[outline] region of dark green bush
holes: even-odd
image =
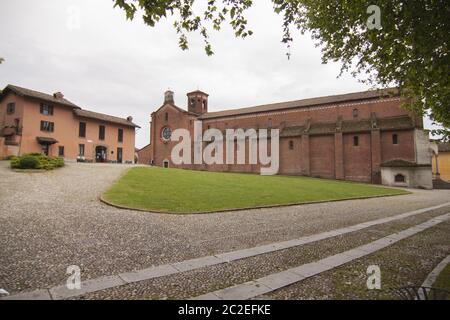
[[[27,156],[42,157],[48,157],[41,153],[30,153],[23,156]]]
[[[13,156],[9,158],[11,166],[11,168],[15,169],[18,168],[19,168],[19,162],[20,158],[16,156]]]
[[[65,165],[63,158],[55,157],[50,157],[43,154],[33,153],[32,154],[28,154],[21,157],[15,157],[11,159],[11,168],[16,169],[36,169],[51,170],[62,167]]]
[[[29,156],[25,156],[20,158],[18,163],[20,169],[39,169],[40,165],[39,160],[38,161],[37,157]]]

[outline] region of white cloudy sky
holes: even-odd
[[[170,20],[163,21],[155,28],[148,27],[139,19],[127,21],[122,10],[113,8],[113,0],[21,0],[7,1],[1,0],[0,5],[0,56],[5,58],[6,62],[0,65],[0,87],[13,84],[49,93],[60,91],[70,100],[83,108],[123,117],[131,115],[142,128],[137,135],[137,148],[146,145],[149,139],[149,114],[161,105],[164,91],[169,87],[175,91],[175,103],[185,109],[187,92],[200,89],[210,94],[210,111],[363,90],[369,89],[348,74],[338,79],[340,63],[321,64],[321,53],[308,36],[297,36],[291,50],[292,56],[289,61],[286,56],[286,49],[281,43],[281,18],[274,13],[269,0],[257,0],[248,14],[249,23],[255,35],[245,40],[235,39],[229,28],[212,34],[212,42],[216,54],[212,57],[205,56],[200,36],[191,35],[191,50],[183,51],[177,47],[178,39]],[[79,12],[79,28],[73,28],[74,15]]]

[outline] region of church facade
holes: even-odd
[[[180,128],[187,129],[193,137],[195,122],[200,120],[204,131],[213,128],[225,133],[226,129],[279,129],[279,174],[297,175],[389,185],[428,188],[432,187],[431,155],[427,133],[423,130],[423,119],[401,106],[406,102],[399,96],[396,89],[384,89],[285,102],[238,109],[213,112],[208,111],[208,94],[198,90],[187,94],[187,108],[183,109],[175,105],[172,91],[166,92],[163,105],[151,114],[150,137],[150,144],[140,150],[138,154],[140,163],[163,167],[213,171],[259,173],[261,168],[259,164],[214,164],[174,164],[171,158],[172,149],[179,142],[170,140],[172,131]],[[249,151],[246,147],[246,159]]]

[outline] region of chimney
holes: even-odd
[[[133,117],[132,116],[128,116],[127,119],[128,122],[132,122],[133,121]]]
[[[164,95],[164,104],[174,104],[174,92],[170,90],[167,90]]]
[[[54,98],[59,99],[60,99],[64,98],[64,96],[61,92],[57,92],[53,94]]]

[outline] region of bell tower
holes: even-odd
[[[207,112],[208,112],[208,99],[209,95],[199,90],[197,90],[187,94],[188,100],[188,111],[194,113],[199,114],[203,114]]]
[[[174,104],[174,92],[169,89],[164,93],[164,104]]]

